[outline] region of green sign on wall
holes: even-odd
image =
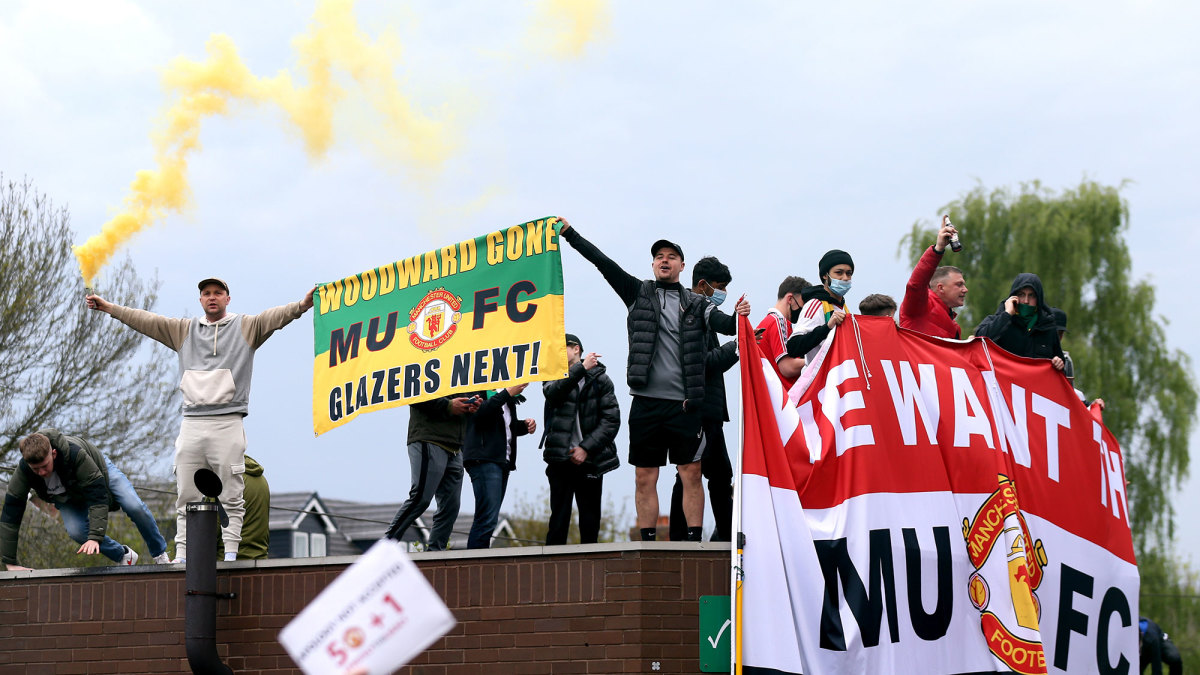
[[[733,630],[730,607],[730,596],[701,596],[699,611],[699,631],[700,635],[699,656],[701,672],[730,672],[731,652],[731,645]]]

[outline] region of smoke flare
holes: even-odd
[[[354,17],[352,0],[320,0],[311,19],[308,31],[293,40],[293,47],[308,84],[297,87],[287,70],[266,78],[255,76],[242,60],[231,37],[215,34],[206,43],[207,60],[173,59],[163,76],[163,85],[174,97],[152,136],[156,168],[137,171],[124,202],[124,209],[103,225],[101,231],[74,249],[83,276],[88,286],[119,247],[137,232],[171,214],[184,211],[192,200],[187,179],[187,160],[200,146],[199,135],[201,123],[211,116],[229,114],[231,103],[268,104],[279,108],[300,134],[309,157],[320,159],[334,143],[334,107],[346,94],[336,81],[335,72],[345,72],[380,116],[386,137],[401,150],[401,159],[414,168],[438,170],[455,149],[447,119],[434,119],[421,113],[401,89],[393,73],[399,55],[396,41],[384,36],[373,42],[360,30]]]
[[[292,39],[296,60],[308,83],[298,87],[286,70],[272,77],[255,76],[242,60],[232,38],[217,33],[208,39],[204,62],[179,57],[170,62],[161,79],[172,101],[152,134],[156,168],[137,171],[123,202],[125,207],[101,227],[101,231],[74,248],[86,285],[91,287],[96,275],[126,241],[138,232],[173,213],[181,213],[192,203],[187,173],[189,157],[200,148],[200,126],[207,117],[230,114],[232,104],[268,105],[280,109],[299,133],[310,159],[320,159],[335,144],[334,115],[336,105],[348,94],[338,83],[337,73],[356,84],[355,90],[376,112],[383,128],[370,144],[424,175],[436,174],[458,147],[449,115],[429,116],[417,109],[396,80],[394,70],[400,61],[399,41],[386,33],[373,41],[360,30],[353,12],[354,0],[319,0],[306,33]],[[577,59],[607,32],[610,19],[607,0],[540,0],[531,19],[529,37],[538,52],[562,59]]]

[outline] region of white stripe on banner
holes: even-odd
[[[991,495],[936,493],[874,493],[852,498],[831,509],[803,511],[795,491],[769,487],[766,477],[746,474],[742,486],[743,530],[746,534],[743,632],[745,673],[872,674],[908,673],[1049,672],[1090,673],[1137,672],[1138,575],[1136,567],[1102,548],[1043,519],[1027,515],[1023,526],[1014,515],[989,525],[982,507]],[[1028,573],[1023,563],[1029,546],[1045,572]],[[967,529],[983,554],[968,555]]]

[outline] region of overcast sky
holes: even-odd
[[[160,313],[198,316],[196,281],[212,274],[230,281],[233,311],[250,313],[300,298],[311,285],[544,215],[561,215],[631,272],[649,277],[648,244],[660,235],[682,243],[689,262],[714,253],[732,268],[731,295],[749,293],[756,321],[774,301],[776,285],[789,273],[815,278],[817,259],[827,248],[846,248],[857,261],[852,302],[873,291],[900,297],[909,271],[897,255],[899,238],[918,219],[934,220],[940,207],[978,184],[993,188],[1038,179],[1051,188],[1073,187],[1085,178],[1126,186],[1134,275],[1155,283],[1170,347],[1200,358],[1192,266],[1200,252],[1194,219],[1200,145],[1200,49],[1195,34],[1200,5],[1188,2],[738,3],[615,2],[607,31],[573,60],[546,53],[529,37],[533,4],[472,2],[360,3],[355,14],[368,38],[392,29],[402,50],[395,73],[414,103],[433,118],[450,120],[456,150],[439,173],[415,172],[358,140],[362,111],[350,97],[335,118],[340,142],[315,162],[276,108],[240,106],[205,123],[190,168],[193,207],[137,235],[125,249],[143,274],[161,278]],[[37,1],[0,4],[0,170],[8,180],[26,178],[70,212],[80,243],[117,211],[136,170],[154,166],[150,132],[166,102],[159,75],[173,57],[203,58],[206,38],[217,32],[231,37],[254,74],[298,73],[290,39],[306,30],[312,2],[101,3]],[[316,490],[324,497],[400,502],[409,490],[405,409],[378,412],[314,439],[311,418],[312,323],[309,315],[272,337],[258,354],[247,430],[250,452],[264,464],[274,491]],[[624,404],[625,311],[592,266],[565,248],[567,329],[604,356]],[[546,487],[541,452],[525,440],[507,499],[541,499]],[[605,494],[624,503],[632,520],[633,471],[625,466],[605,478]],[[1181,516],[1179,545],[1200,560],[1200,520]],[[1194,510],[1200,480],[1191,479],[1175,501],[1181,514]],[[541,395],[532,386],[521,416],[541,417]],[[151,448],[168,467],[172,447]],[[464,511],[473,502],[464,484]]]

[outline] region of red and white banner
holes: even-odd
[[[745,535],[742,596],[742,661],[745,673],[1055,673],[1129,673],[1138,667],[1138,574],[1132,546],[1122,460],[1118,443],[1047,361],[1014,357],[988,341],[951,342],[900,329],[888,318],[853,316],[835,330],[790,393],[784,391],[769,361],[758,353],[749,322],[740,320],[744,441],[741,494],[741,528]]]

